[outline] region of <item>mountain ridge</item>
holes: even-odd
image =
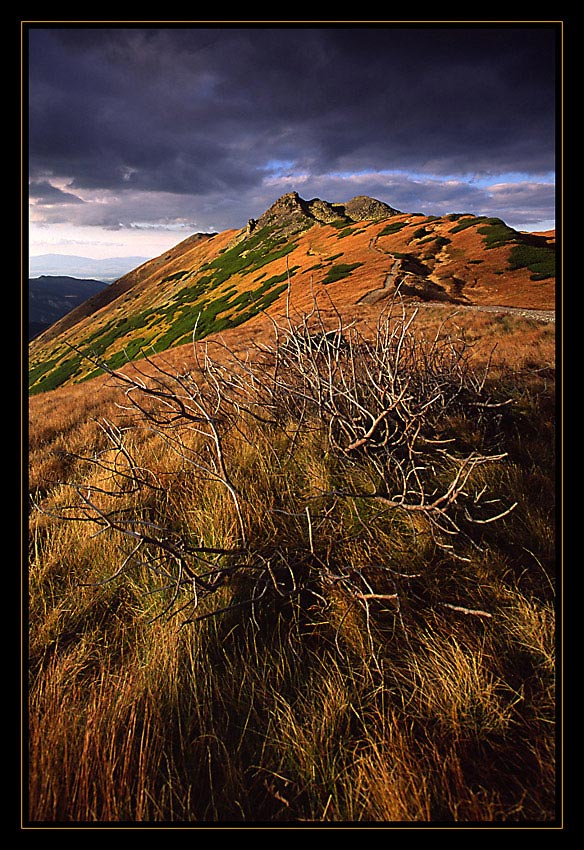
[[[554,309],[555,256],[550,237],[519,233],[499,219],[465,213],[436,216],[402,212],[369,196],[358,196],[341,205],[316,198],[306,201],[293,191],[278,198],[257,220],[250,219],[245,227],[214,234],[193,234],[169,250],[137,267],[56,323],[30,344],[30,386],[33,393],[95,375],[95,368],[82,361],[81,350],[105,359],[113,368],[144,355],[145,350],[158,352],[192,342],[194,327],[199,340],[260,320],[264,314],[278,316],[288,300],[298,312],[309,311],[316,292],[322,292],[351,318],[364,309],[381,305],[397,290],[408,300],[468,305],[477,304]]]
[[[70,276],[60,276],[42,275],[28,280],[28,325],[29,339],[37,335],[82,303],[108,286],[106,282],[94,279],[84,278],[80,279]]]

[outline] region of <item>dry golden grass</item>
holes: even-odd
[[[254,554],[277,565],[286,559],[299,578],[311,558],[364,571],[379,563],[392,569],[368,575],[384,593],[398,592],[399,606],[388,600],[363,610],[341,584],[321,585],[287,605],[275,598],[249,616],[240,608],[181,627],[181,617],[163,617],[171,597],[149,565],[136,562],[112,579],[129,550],[123,535],[99,533],[88,523],[51,517],[72,500],[71,483],[97,486],[104,473],[82,457],[106,446],[98,420],[128,421],[116,405],[122,395],[102,379],[33,397],[30,404],[30,489],[43,512],[32,511],[30,537],[27,822],[35,824],[370,823],[553,823],[557,813],[555,752],[554,495],[553,329],[515,319],[508,333],[494,316],[464,316],[482,363],[496,341],[494,393],[511,394],[514,402],[502,424],[509,460],[500,467],[478,469],[476,481],[520,504],[503,522],[480,527],[462,562],[437,549],[423,525],[401,520],[377,505],[326,503],[320,521],[309,528],[305,508],[314,510],[315,497],[336,487],[341,469],[322,429],[288,432],[244,421],[224,442]],[[218,546],[237,539],[237,520],[232,499],[215,483],[203,481],[155,435],[142,429],[126,435],[134,456],[164,483],[164,491],[143,498],[130,494],[122,506]],[[247,590],[243,578],[218,590],[217,606],[237,602]],[[269,333],[257,325],[224,336],[244,351],[248,333]],[[431,334],[445,312],[427,308],[420,329]],[[471,420],[450,423],[463,442],[476,440]],[[165,355],[172,367],[190,358],[186,348]],[[489,617],[460,612],[448,604],[493,614]]]

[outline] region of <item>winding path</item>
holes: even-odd
[[[537,321],[548,323],[556,323],[556,311],[497,305],[466,304],[462,303],[449,302],[454,310],[463,310],[481,312],[487,312],[517,315]],[[386,275],[382,286],[371,291],[362,296],[357,303],[367,304],[371,305],[388,296],[390,290],[396,275],[400,269],[401,263],[399,259],[395,259],[390,270]],[[430,307],[438,305],[444,305],[445,301],[429,300],[417,302],[415,306],[424,307]],[[385,254],[390,253],[377,246],[377,235],[369,241],[369,249]]]
[[[395,259],[390,271],[386,275],[382,286],[372,290],[360,298],[357,303],[374,304],[387,296],[393,282],[397,273],[400,268],[401,262],[399,259]]]

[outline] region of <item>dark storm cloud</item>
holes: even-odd
[[[57,204],[78,204],[83,203],[82,199],[71,193],[62,190],[46,181],[39,181],[37,182],[31,182],[29,188],[29,196],[38,204],[50,206]]]
[[[30,166],[33,179],[66,178],[72,191],[104,189],[175,193],[205,201],[259,192],[273,163],[287,162],[293,172],[317,174],[374,170],[410,170],[431,175],[484,175],[518,171],[543,175],[554,169],[555,28],[551,26],[479,27],[252,27],[160,27],[149,28],[113,27],[64,28],[33,27],[29,30],[30,90]]]

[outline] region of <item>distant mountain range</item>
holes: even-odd
[[[305,200],[292,191],[280,198],[257,219],[249,219],[244,227],[215,234],[195,233],[163,254],[136,267],[63,316],[32,341],[29,350],[29,386],[32,393],[50,390],[69,382],[79,382],[101,373],[97,360],[115,369],[146,355],[185,345],[185,357],[192,357],[193,338],[200,340],[224,335],[235,345],[239,336],[270,326],[270,319],[310,314],[316,298],[333,307],[351,322],[380,313],[396,294],[412,303],[427,302],[449,304],[454,308],[489,306],[553,310],[555,303],[555,234],[534,235],[518,232],[499,219],[462,212],[439,216],[402,212],[373,198],[361,195],[343,204],[317,199]]]
[[[97,259],[80,256],[53,254],[46,254],[29,257],[29,277],[50,276],[68,276],[80,279],[95,279],[106,282],[112,282],[148,260],[143,257],[117,257]]]
[[[67,276],[43,276],[36,278],[29,278],[28,285],[28,327],[29,339],[32,339],[59,319],[94,295],[106,288],[108,284],[100,280],[88,279],[79,279]]]

